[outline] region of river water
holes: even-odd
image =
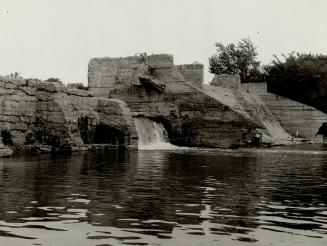
[[[224,151],[199,149],[185,149],[153,151],[116,151],[62,155],[17,156],[0,160],[0,246],[46,245],[50,246],[164,245],[327,245],[327,149],[313,145],[256,150],[252,149]]]

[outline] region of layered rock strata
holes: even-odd
[[[222,147],[227,148],[237,146],[258,144],[261,134],[257,129],[263,126],[241,114],[229,106],[202,92],[196,87],[202,85],[203,79],[203,66],[199,64],[193,64],[176,67],[173,62],[173,57],[169,55],[154,55],[152,56],[139,56],[123,58],[100,58],[92,59],[89,64],[89,88],[97,96],[101,96],[120,99],[126,102],[130,108],[134,117],[145,117],[163,124],[167,130],[171,142],[177,145],[190,146]],[[189,82],[181,72],[188,76],[192,75],[195,79]],[[142,83],[144,77],[153,82]],[[155,84],[162,85],[160,90],[154,88]]]
[[[172,56],[164,54],[147,56],[145,53],[138,56],[123,58],[93,58],[89,64],[89,88],[97,96],[120,99],[126,102],[133,113],[134,117],[146,117],[164,124],[169,134],[170,141],[178,145],[222,147],[228,147],[266,143],[270,145],[291,144],[306,141],[321,141],[316,136],[322,123],[327,122],[327,118],[325,114],[313,108],[266,92],[266,87],[265,83],[255,84],[241,84],[238,76],[232,75],[215,76],[211,85],[203,85],[203,64],[174,65]]]
[[[80,150],[87,148],[95,148],[99,145],[131,147],[136,147],[137,143],[137,135],[131,113],[126,104],[119,100],[99,98],[94,97],[91,92],[74,89],[69,89],[60,83],[44,82],[39,82],[31,80],[17,79],[13,79],[5,77],[0,77],[0,118],[1,144],[9,148],[17,150],[48,151],[67,150],[69,151]]]
[[[316,135],[322,133],[321,126],[327,122],[327,115],[311,107],[267,92],[265,84],[241,84],[237,76],[221,76],[214,79],[212,85],[203,85],[203,65],[195,63],[175,66],[171,55],[141,55],[122,58],[95,58],[90,60],[88,78],[89,91],[70,89],[58,82],[48,82],[0,77],[0,156],[7,156],[15,151],[73,151],[91,149],[118,147],[137,148],[138,136],[135,126],[135,118],[150,120],[159,123],[167,130],[170,142],[177,145],[231,148],[241,146],[258,146],[262,144],[291,144],[299,142],[298,140],[319,141],[323,138]]]
[[[0,157],[4,157],[11,156],[13,154],[13,150],[11,148],[7,147],[1,143],[0,144]]]

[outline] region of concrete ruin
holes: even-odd
[[[220,147],[224,148],[235,147],[246,144],[255,139],[258,133],[256,129],[262,127],[255,122],[246,118],[231,108],[203,92],[201,88],[203,81],[203,66],[199,64],[194,64],[175,66],[171,55],[165,55],[139,56],[120,58],[100,58],[92,59],[89,64],[89,88],[96,96],[119,99],[126,102],[135,118],[147,118],[163,124],[167,131],[171,143],[181,146],[214,147]],[[143,83],[144,78],[151,82]],[[194,78],[190,81],[184,77]],[[161,90],[156,89],[160,85]]]
[[[228,147],[247,145],[256,143],[256,136],[261,135],[259,143],[280,144],[291,144],[301,142],[322,142],[322,136],[317,136],[320,126],[327,121],[327,115],[314,108],[267,92],[267,87],[265,83],[257,83],[241,84],[239,75],[226,75],[216,76],[209,86],[203,83],[203,65],[199,64],[174,65],[173,59],[171,55],[162,54],[149,56],[145,55],[123,58],[96,58],[91,60],[89,64],[89,89],[97,96],[120,99],[126,102],[132,111],[134,117],[143,117],[161,122],[165,125],[171,142],[177,145],[195,146]],[[141,83],[146,77],[147,83]],[[154,89],[159,86],[162,90]]]
[[[0,129],[1,133],[0,156],[10,155],[14,151],[33,151],[40,152],[63,151],[73,151],[104,148],[137,148],[139,136],[135,126],[135,121],[160,124],[160,128],[166,131],[166,137],[173,145],[186,146],[229,148],[266,145],[293,144],[300,142],[321,142],[323,133],[319,135],[319,130],[323,124],[327,122],[327,115],[309,106],[269,93],[265,83],[241,84],[238,76],[226,75],[214,78],[211,84],[203,84],[203,65],[198,63],[181,65],[174,65],[173,56],[167,54],[151,55],[143,54],[124,58],[96,58],[89,60],[88,91],[67,88],[63,84],[55,82],[42,82],[4,77],[0,77]]]

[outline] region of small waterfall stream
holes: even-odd
[[[167,149],[174,149],[179,147],[172,145],[169,141],[167,132],[163,125],[161,124],[146,118],[135,118],[135,121],[136,129],[138,133],[139,140],[138,141],[138,149],[144,150]]]

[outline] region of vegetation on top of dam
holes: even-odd
[[[209,71],[217,75],[224,74],[240,74],[242,83],[267,82],[268,87],[268,91],[317,108],[327,113],[327,54],[316,54],[296,52],[292,52],[288,54],[282,54],[280,59],[276,54],[270,64],[261,67],[258,57],[257,49],[250,39],[246,38],[237,43],[232,43],[225,45],[221,43],[214,44],[217,48],[216,53],[209,58]]]

